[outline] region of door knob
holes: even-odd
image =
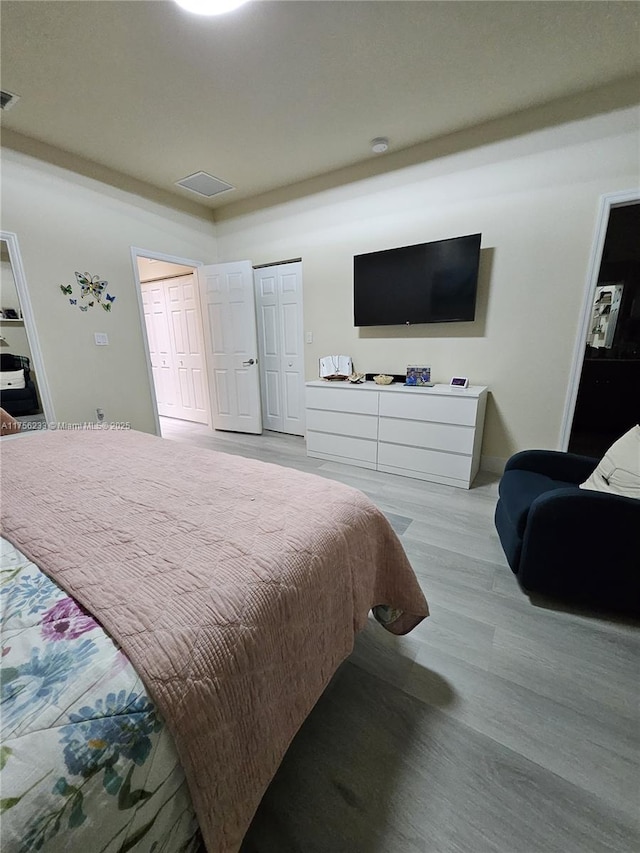
[[[243,361],[242,364],[245,365],[253,365],[255,362],[253,358],[251,358],[247,361]]]

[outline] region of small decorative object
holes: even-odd
[[[13,308],[2,308],[2,314],[5,319],[19,319],[17,310]]]
[[[469,384],[469,381],[467,377],[452,377],[450,384],[451,387],[460,388],[468,388]]]
[[[389,375],[380,374],[373,377],[375,383],[381,385],[390,385],[393,381],[393,376]]]
[[[116,297],[106,292],[108,282],[97,275],[92,275],[88,272],[82,273],[75,271],[76,282],[80,287],[80,299],[89,301],[78,304],[78,298],[71,298],[73,294],[73,289],[72,285],[59,285],[62,293],[69,297],[69,301],[70,305],[79,307],[82,312],[86,312],[88,308],[92,308],[97,303],[101,305],[105,311],[110,312],[115,301]],[[102,299],[104,294],[105,300],[103,303]]]
[[[353,373],[353,366],[351,357],[344,355],[332,355],[319,358],[319,374],[320,378],[330,380],[347,380],[349,376]]]
[[[76,279],[81,289],[81,297],[94,295],[98,302],[101,302],[103,292],[105,291],[108,283],[106,280],[101,280],[98,275],[91,276],[88,272],[82,273],[75,271]]]
[[[431,382],[431,368],[427,366],[408,366],[407,368],[405,384],[409,386],[430,386],[434,383]]]
[[[348,377],[348,381],[354,384],[359,384],[364,382],[367,374],[354,372]]]

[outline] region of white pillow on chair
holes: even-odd
[[[25,389],[25,382],[24,369],[21,369],[13,371],[0,371],[0,390],[19,389]]]
[[[621,437],[607,450],[602,459],[594,471],[584,483],[580,484],[580,488],[595,490],[640,499],[640,425],[636,425]]]

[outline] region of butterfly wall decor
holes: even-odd
[[[81,273],[77,271],[75,273],[76,279],[81,289],[81,297],[93,295],[98,302],[101,302],[103,293],[106,289],[108,282],[100,279],[98,275],[91,276],[89,272]]]
[[[88,272],[83,273],[75,271],[76,281],[80,288],[80,300],[89,300],[78,304],[78,298],[69,298],[69,303],[73,306],[78,305],[81,311],[85,312],[97,304],[101,305],[105,311],[110,312],[115,301],[116,297],[106,292],[108,281],[103,279],[98,275],[92,275]],[[73,295],[73,286],[61,284],[59,286],[63,294],[69,297]]]

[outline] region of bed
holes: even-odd
[[[428,615],[427,604],[400,543],[383,514],[361,492],[317,476],[217,452],[200,450],[133,431],[87,429],[51,431],[2,441],[2,750],[0,756],[2,851],[191,852],[203,839],[208,853],[237,852],[252,817],[289,744],[365,624],[371,609],[387,631],[405,634]]]

